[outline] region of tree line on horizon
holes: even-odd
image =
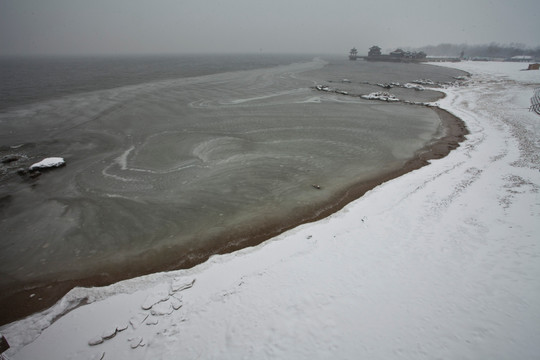
[[[540,57],[540,46],[533,48],[526,47],[524,44],[514,43],[508,44],[506,45],[493,42],[489,44],[474,45],[462,44],[456,44],[444,43],[437,45],[430,45],[414,49],[417,51],[422,51],[431,56],[445,56],[458,57],[462,54],[466,57],[479,57],[502,58],[510,58],[510,57],[523,55],[535,57]]]

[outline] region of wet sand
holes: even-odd
[[[418,151],[414,158],[406,162],[404,166],[399,169],[366,181],[362,181],[339,193],[328,201],[325,206],[308,209],[300,217],[290,216],[287,222],[274,223],[270,221],[264,226],[254,229],[234,231],[228,231],[227,235],[219,234],[220,243],[225,245],[201,248],[191,252],[189,257],[183,257],[178,262],[178,254],[171,250],[165,258],[163,253],[147,254],[144,262],[140,262],[147,265],[128,269],[111,269],[104,268],[100,275],[74,280],[54,282],[44,285],[36,283],[27,285],[25,289],[6,294],[0,299],[0,324],[5,324],[50,307],[71,289],[77,286],[87,287],[108,285],[118,281],[154,272],[189,268],[201,263],[213,255],[227,253],[240,249],[259,244],[285,231],[305,223],[320,220],[337,211],[380,184],[427,165],[429,160],[442,158],[458,146],[468,132],[465,125],[462,121],[446,111],[436,108],[432,108],[438,115],[444,128],[444,136]],[[324,191],[324,187],[319,190],[314,188],[313,191]],[[212,244],[219,243],[212,240]]]

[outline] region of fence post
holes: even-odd
[[[539,115],[540,115],[540,87],[538,88],[536,88],[534,94],[531,98],[531,105],[529,109],[529,111],[533,111]]]
[[[0,359],[6,359],[3,354],[4,352],[10,348],[6,338],[1,334],[0,335]]]

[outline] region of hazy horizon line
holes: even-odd
[[[343,49],[343,52],[311,51],[266,51],[262,50],[252,51],[184,51],[162,52],[67,52],[51,53],[25,52],[0,54],[0,58],[56,58],[61,57],[65,58],[70,57],[134,57],[157,56],[163,57],[166,56],[201,56],[224,55],[288,55],[333,56],[347,55],[352,48],[359,50],[363,49],[353,46],[347,49]],[[388,49],[396,49],[400,48],[407,49],[420,49],[428,47],[435,47],[445,45],[456,46],[479,47],[494,45],[505,47],[513,47],[524,51],[540,49],[540,44],[534,46],[530,46],[522,43],[499,43],[492,41],[493,42],[471,44],[467,43],[458,43],[442,42],[435,45],[431,44],[420,46],[406,46],[388,47]],[[359,56],[368,56],[369,47],[360,52]],[[374,43],[373,45],[381,46]],[[383,45],[381,48],[386,49]]]

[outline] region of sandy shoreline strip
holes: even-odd
[[[187,269],[204,262],[212,255],[229,253],[241,249],[257,245],[286,231],[303,224],[320,220],[338,211],[351,202],[359,198],[368,191],[385,182],[427,165],[429,160],[442,158],[458,146],[468,133],[467,129],[463,121],[446,111],[436,107],[431,107],[438,115],[445,130],[445,136],[419,150],[414,158],[410,160],[401,168],[370,180],[361,182],[338,194],[329,200],[326,206],[310,209],[299,216],[293,217],[286,223],[269,223],[264,227],[248,232],[230,232],[220,238],[224,246],[207,248],[179,261],[175,252],[171,252],[170,258],[163,258],[161,253],[158,259],[150,259],[144,262],[149,266],[141,266],[140,272],[125,271],[110,272],[88,278],[41,284],[16,290],[0,299],[0,306],[3,310],[0,316],[0,325],[9,323],[50,307],[66,294],[70,290],[78,286],[82,287],[105,286],[123,280],[151,273],[172,270]],[[311,214],[306,217],[306,213]]]

